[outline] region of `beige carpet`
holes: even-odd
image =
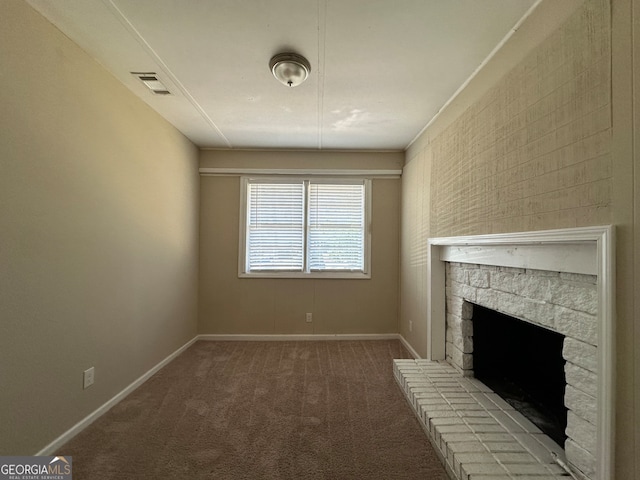
[[[447,475],[393,378],[392,358],[410,358],[399,341],[260,342],[197,342],[143,385],[61,449],[58,453],[73,456],[74,480],[131,479],[411,479],[446,480]]]

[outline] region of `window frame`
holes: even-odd
[[[240,176],[240,210],[239,233],[238,278],[313,278],[336,279],[371,279],[371,224],[372,182],[370,178],[362,177],[349,177],[289,175],[275,176]],[[248,186],[250,182],[271,183],[304,183],[304,210],[303,271],[294,271],[280,270],[251,272],[246,270],[247,258]],[[348,184],[364,184],[364,219],[365,225],[363,243],[363,270],[353,271],[328,270],[324,271],[309,270],[308,251],[309,183]]]

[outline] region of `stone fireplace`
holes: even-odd
[[[578,478],[601,480],[612,478],[613,428],[613,232],[611,227],[594,227],[536,232],[431,239],[428,284],[429,295],[428,330],[430,340],[428,358],[444,366],[435,370],[433,364],[422,364],[421,371],[438,379],[429,378],[430,385],[421,384],[413,366],[404,364],[396,368],[399,382],[406,385],[412,382],[419,389],[406,394],[419,415],[428,421],[425,429],[438,437],[436,446],[442,446],[443,459],[451,461],[448,466],[457,478],[473,478],[469,471],[489,472],[497,476],[504,468],[511,479],[519,470],[532,472],[539,467],[505,464],[498,453],[491,452],[498,444],[488,446],[492,456],[470,457],[469,452],[455,453],[460,446],[436,424],[443,424],[438,407],[435,420],[428,411],[436,392],[450,405],[465,395],[478,399],[492,419],[496,418],[502,433],[511,423],[516,423],[514,437],[522,446],[531,441],[518,436],[523,425],[528,434],[545,444],[546,435],[525,419],[518,421],[521,415],[499,399],[486,406],[485,397],[496,394],[474,380],[474,344],[488,333],[474,337],[474,311],[489,309],[501,318],[493,320],[493,313],[483,313],[489,329],[504,322],[522,322],[542,332],[524,330],[534,344],[521,353],[510,344],[510,333],[488,349],[496,353],[523,354],[533,366],[522,366],[522,370],[539,367],[551,380],[563,382],[555,398],[564,404],[554,406],[556,412],[564,411],[566,416],[551,436],[560,444],[557,450],[550,442],[548,453],[555,458],[560,453],[561,459]],[[437,387],[448,365],[460,376],[454,398]],[[535,448],[524,448],[523,452],[537,457],[550,476],[559,475],[542,455],[535,455]],[[545,356],[552,348],[561,361],[547,364]],[[462,418],[464,424],[474,432],[475,421]],[[489,457],[498,462],[495,470],[489,469]],[[483,463],[466,466],[461,460]],[[545,331],[553,337],[548,346]],[[495,403],[500,405],[501,412],[494,412]],[[453,428],[447,420],[445,431]],[[405,372],[400,379],[399,372],[403,367]],[[506,415],[509,421],[500,421]]]
[[[446,266],[446,360],[465,375],[474,376],[474,304],[518,318],[533,325],[537,325],[563,336],[562,356],[566,362],[562,367],[565,374],[564,405],[568,409],[566,421],[567,439],[563,446],[568,456],[579,469],[587,474],[595,472],[597,408],[597,276],[591,275],[508,267],[448,262]],[[539,357],[543,357],[547,354],[545,345],[540,345]],[[545,360],[539,359],[541,367]],[[509,324],[519,321],[514,318]]]

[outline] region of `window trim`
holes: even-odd
[[[340,279],[371,279],[371,254],[372,182],[370,178],[360,177],[352,177],[348,178],[332,176],[240,176],[240,185],[239,246],[238,253],[238,278],[309,278]],[[248,184],[252,181],[280,183],[305,183],[305,196],[304,253],[305,257],[303,261],[305,270],[301,272],[289,271],[272,271],[246,272],[247,237],[246,239],[247,230]],[[364,241],[364,271],[309,271],[307,259],[308,201],[308,183],[353,184],[363,182],[365,192],[364,207],[365,224]]]

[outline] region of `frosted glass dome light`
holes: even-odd
[[[283,53],[273,56],[269,63],[270,68],[275,78],[279,80],[284,85],[290,87],[298,86],[306,80],[311,70],[310,64],[306,58],[294,53]]]

